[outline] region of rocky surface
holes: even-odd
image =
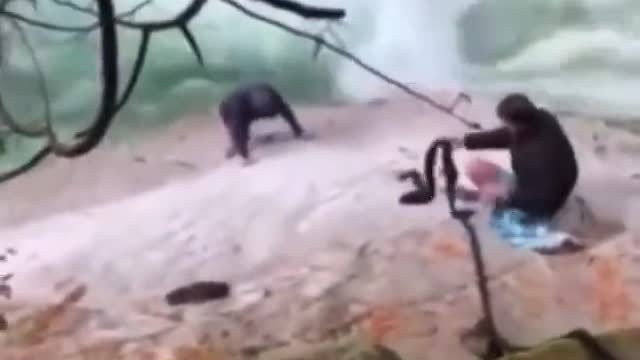
[[[161,359],[203,359],[262,356],[290,347],[328,343],[353,335],[369,344],[365,352],[392,356],[376,345],[385,345],[403,359],[474,359],[459,337],[481,317],[467,238],[459,225],[448,218],[443,196],[427,207],[401,208],[396,199],[409,185],[396,182],[393,173],[400,168],[419,166],[421,153],[433,137],[463,131],[454,121],[407,100],[383,105],[362,105],[314,115],[317,140],[306,142],[285,141],[256,150],[259,162],[247,168],[229,162],[202,176],[189,179],[110,204],[62,214],[0,231],[1,244],[15,248],[18,253],[0,265],[0,272],[13,272],[11,301],[0,299],[0,313],[5,313],[10,327],[3,339],[7,348],[50,359],[92,350],[107,358],[122,357],[147,359],[151,350]],[[499,329],[508,339],[521,344],[536,344],[577,327],[599,332],[640,325],[638,306],[640,243],[632,218],[640,193],[632,176],[635,155],[620,149],[620,142],[634,143],[634,138],[622,133],[569,123],[583,169],[577,194],[588,203],[588,217],[568,206],[563,222],[590,245],[587,250],[576,254],[549,257],[510,247],[493,236],[486,227],[484,210],[475,217],[491,279],[491,286]],[[228,299],[195,306],[169,307],[163,297],[171,289],[197,281],[229,282],[232,291]],[[479,102],[469,112],[489,126],[494,123],[490,104]],[[508,158],[495,152],[483,153],[504,164]],[[595,141],[604,142],[608,153],[593,151]],[[461,165],[469,158],[468,152],[455,155]],[[48,305],[66,297],[57,307]],[[605,134],[594,140],[593,133]]]

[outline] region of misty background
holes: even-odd
[[[639,106],[635,98],[640,85],[640,1],[627,0],[307,0],[309,4],[345,7],[348,15],[343,24],[330,26],[340,39],[326,37],[329,41],[342,45],[373,66],[402,81],[423,89],[455,88],[478,94],[493,95],[515,90],[527,91],[537,100],[556,110],[633,121]],[[322,105],[337,101],[359,100],[385,95],[390,86],[324,49],[317,60],[312,59],[314,44],[247,17],[222,2],[209,1],[191,27],[204,54],[206,69],[201,68],[178,30],[153,36],[144,69],[131,100],[117,119],[111,138],[160,126],[197,112],[215,114],[216,104],[222,96],[240,83],[256,80],[271,81],[292,103]],[[25,25],[46,76],[57,131],[66,136],[84,127],[93,119],[98,101],[96,34],[74,34],[39,29]],[[41,119],[43,104],[31,58],[11,27],[4,23],[2,27],[0,90],[11,112],[24,123]],[[47,1],[39,1],[37,12],[19,1],[11,8],[34,19],[67,26],[85,25],[94,21],[92,17]],[[308,21],[251,1],[239,0],[246,6],[310,32],[319,33],[328,26],[326,22]],[[139,33],[119,27],[122,85],[129,76],[140,38]],[[132,19],[139,21],[171,18],[186,6],[187,1],[155,0]],[[5,164],[22,162],[40,142],[14,136],[7,142],[9,153],[2,160]],[[117,0],[117,12],[124,12],[137,5],[140,0]],[[75,1],[81,6],[91,1]]]

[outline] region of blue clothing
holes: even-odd
[[[557,242],[557,238],[561,233],[552,230],[550,222],[546,220],[534,218],[521,210],[513,208],[498,208],[493,210],[490,220],[490,226],[497,234],[501,240],[507,241],[510,245],[519,248],[534,249],[544,248],[552,246]],[[515,175],[507,170],[501,169],[499,175],[500,180],[507,188],[510,194],[515,188]],[[564,237],[564,233],[560,236]]]
[[[500,208],[493,211],[490,218],[489,224],[491,229],[495,231],[500,239],[506,241],[513,247],[533,250],[537,250],[561,246],[567,239],[568,235],[560,231],[554,230],[548,220],[535,219],[518,209],[508,208]]]

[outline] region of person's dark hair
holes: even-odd
[[[534,121],[538,110],[535,105],[531,102],[527,96],[521,93],[511,93],[502,99],[497,106],[496,111],[497,115],[503,120],[517,126],[526,126],[531,124],[531,121]]]

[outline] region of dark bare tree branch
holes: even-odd
[[[300,3],[288,0],[256,0],[270,5],[273,7],[290,12],[294,13],[299,16],[309,19],[319,19],[338,20],[342,19],[346,16],[346,12],[344,9],[332,8],[323,8],[305,5]]]
[[[346,48],[344,41],[333,31],[332,25],[337,22],[327,22],[324,28],[317,37],[324,38],[325,33],[337,43],[340,48]],[[322,44],[317,42],[316,41],[313,51],[312,56],[315,61],[317,59],[322,48]]]
[[[110,126],[115,114],[114,110],[117,104],[118,78],[118,61],[119,57],[116,31],[114,7],[111,0],[97,0],[100,16],[101,49],[102,69],[102,95],[99,109],[92,126],[88,132],[86,137],[77,143],[71,145],[67,145],[59,141],[55,134],[51,121],[47,121],[47,129],[49,142],[49,146],[56,155],[67,157],[75,157],[83,155],[90,151],[101,142]]]
[[[143,30],[143,40],[141,44],[134,72],[128,84],[122,101],[110,103],[111,96],[103,96],[101,109],[93,125],[76,138],[85,138],[78,143],[70,145],[65,144],[58,139],[49,118],[46,122],[50,149],[58,156],[69,157],[74,157],[82,155],[97,146],[106,133],[113,118],[129,97],[138,78],[146,55],[150,35],[155,31],[166,30],[177,27],[183,29],[184,34],[190,34],[186,27],[189,21],[194,18],[207,1],[205,0],[194,0],[184,11],[171,20],[148,22],[136,27]],[[104,0],[98,3],[101,18],[99,22],[104,31],[104,24],[108,22],[113,29],[113,39],[105,39],[105,35],[112,36],[103,32],[102,40],[103,82],[106,86],[108,80],[116,80],[115,89],[117,89],[117,40],[115,32],[115,23],[120,22],[111,15],[105,18],[104,9],[105,2],[113,9],[113,4],[108,0]],[[196,55],[201,59],[201,53],[192,37],[188,40]],[[105,64],[105,58],[114,63],[114,71],[110,70],[111,65]],[[111,91],[111,87],[104,86],[104,91]]]
[[[116,113],[120,111],[128,101],[139,78],[143,66],[146,59],[147,51],[151,34],[149,31],[142,31],[142,37],[139,46],[131,77],[130,77],[124,92],[117,104],[115,111]],[[80,138],[86,136],[90,129],[86,129],[75,134],[75,138]]]
[[[200,65],[204,66],[204,58],[196,40],[188,26],[206,4],[208,0],[193,0],[174,18],[165,20],[136,22],[125,19],[144,7],[150,0],[145,1],[124,13],[116,15],[114,11],[113,0],[96,0],[98,6],[95,10],[75,4],[67,0],[54,0],[59,6],[65,6],[84,13],[94,15],[99,19],[91,25],[72,27],[52,24],[28,18],[5,8],[0,9],[0,16],[23,24],[56,31],[69,32],[90,32],[99,26],[101,45],[102,88],[101,105],[92,125],[87,129],[76,134],[74,144],[64,144],[55,134],[47,104],[44,128],[21,125],[12,118],[0,100],[0,115],[7,119],[7,124],[12,131],[30,137],[46,137],[49,143],[33,157],[28,163],[4,176],[0,175],[0,183],[5,178],[12,178],[32,168],[50,153],[64,157],[75,157],[83,155],[98,145],[102,140],[116,115],[127,103],[134,89],[144,65],[149,44],[154,33],[179,28]],[[453,113],[456,103],[449,107],[443,105],[378,71],[350,53],[328,42],[321,38],[270,19],[250,10],[233,0],[220,0],[234,7],[249,16],[280,28],[294,35],[308,39],[352,61],[374,75],[462,121],[473,128],[477,125]],[[141,31],[142,38],[134,64],[134,68],[123,93],[119,98],[117,92],[119,80],[117,35],[115,29],[116,25]],[[333,20],[342,19],[347,13],[342,9],[312,7],[289,0],[253,0],[262,2],[284,11],[288,11],[304,18]],[[46,90],[46,85],[41,81],[41,88]],[[37,59],[33,56],[35,64]]]
[[[129,23],[122,19],[115,18],[113,0],[98,0],[97,17],[100,30],[102,81],[103,86],[100,107],[92,126],[75,138],[78,142],[71,144],[65,144],[57,138],[50,118],[45,119],[46,133],[48,143],[40,150],[25,164],[0,176],[0,182],[11,179],[33,168],[51,153],[65,157],[75,157],[83,155],[98,145],[105,135],[113,119],[128,99],[140,74],[146,55],[150,38],[153,32],[178,28],[183,31],[192,50],[203,64],[201,53],[194,38],[187,27],[189,22],[196,16],[205,4],[207,0],[193,0],[186,9],[171,20],[148,22],[139,24]],[[129,80],[123,96],[120,101],[117,100],[118,78],[118,55],[117,36],[115,27],[122,22],[140,30],[144,35],[134,67],[134,72]],[[19,21],[26,24],[59,31],[78,30],[31,20],[13,12],[2,10],[0,15],[15,21]],[[2,107],[9,120],[8,126],[19,124],[10,117],[4,106]],[[39,131],[28,132],[33,136],[40,135]],[[91,31],[90,27],[82,27],[80,31]],[[20,128],[16,130],[34,130]]]
[[[76,4],[72,1],[66,0],[53,0],[54,3],[61,6],[70,8],[79,12],[86,13],[96,16],[98,15],[96,11],[91,6],[84,7]],[[133,16],[145,7],[151,4],[154,0],[144,0],[127,11],[117,15],[116,18],[121,19]]]
[[[189,22],[196,16],[205,4],[207,0],[193,0],[190,5],[173,19],[161,21],[136,24],[131,23],[129,27],[140,30],[142,34],[142,38],[139,47],[132,74],[130,78],[124,93],[115,110],[116,114],[126,104],[137,82],[146,58],[149,43],[152,35],[156,32],[177,28],[181,30],[200,65],[204,67],[204,59],[195,38],[188,29]],[[89,129],[78,132],[75,136],[76,138],[85,137],[88,133]]]
[[[23,23],[31,26],[53,31],[66,32],[76,33],[81,32],[89,32],[94,30],[98,27],[98,23],[82,26],[66,26],[53,24],[38,20],[30,18],[18,13],[8,10],[4,10],[0,13],[0,17],[4,17],[17,20]]]
[[[118,82],[118,60],[117,37],[114,19],[114,8],[111,0],[98,0],[98,5],[100,16],[100,36],[102,45],[101,50],[102,72],[102,93],[100,106],[92,127],[85,138],[73,145],[67,146],[58,142],[53,131],[51,121],[46,121],[48,139],[48,143],[31,158],[28,162],[17,168],[0,175],[0,182],[6,181],[26,172],[35,167],[51,153],[67,157],[75,157],[85,154],[100,143],[107,131],[115,114],[114,110],[116,105]]]
[[[15,178],[20,175],[26,173],[37,166],[39,164],[47,157],[51,154],[50,146],[45,146],[39,150],[26,162],[20,166],[6,172],[0,174],[0,183],[8,181]]]
[[[31,26],[54,31],[76,33],[86,33],[91,32],[99,28],[99,22],[97,21],[91,24],[76,26],[69,26],[54,24],[30,18],[21,14],[5,9],[0,12],[0,17],[6,17],[14,19]],[[52,0],[58,5],[70,8],[77,11],[93,15],[97,17],[98,15],[97,11],[77,5],[70,1],[60,0]],[[145,0],[131,9],[116,16],[116,19],[123,20],[134,15],[146,6],[150,4],[153,0]]]
[[[135,22],[127,20],[119,16],[115,19],[117,24],[126,28],[152,31],[159,31],[177,28],[195,17],[207,2],[207,0],[193,0],[182,12],[172,19],[164,20],[149,21]],[[90,15],[98,16],[97,12],[87,8],[79,7],[77,10]]]
[[[48,121],[51,117],[50,101],[46,87],[46,80],[35,51],[26,33],[17,20],[11,19],[9,21],[21,39],[28,51],[33,63],[38,79],[38,83],[44,103],[45,109],[44,119]],[[23,125],[16,121],[7,109],[0,92],[0,118],[12,132],[28,137],[36,138],[41,137],[46,135],[46,125]]]

